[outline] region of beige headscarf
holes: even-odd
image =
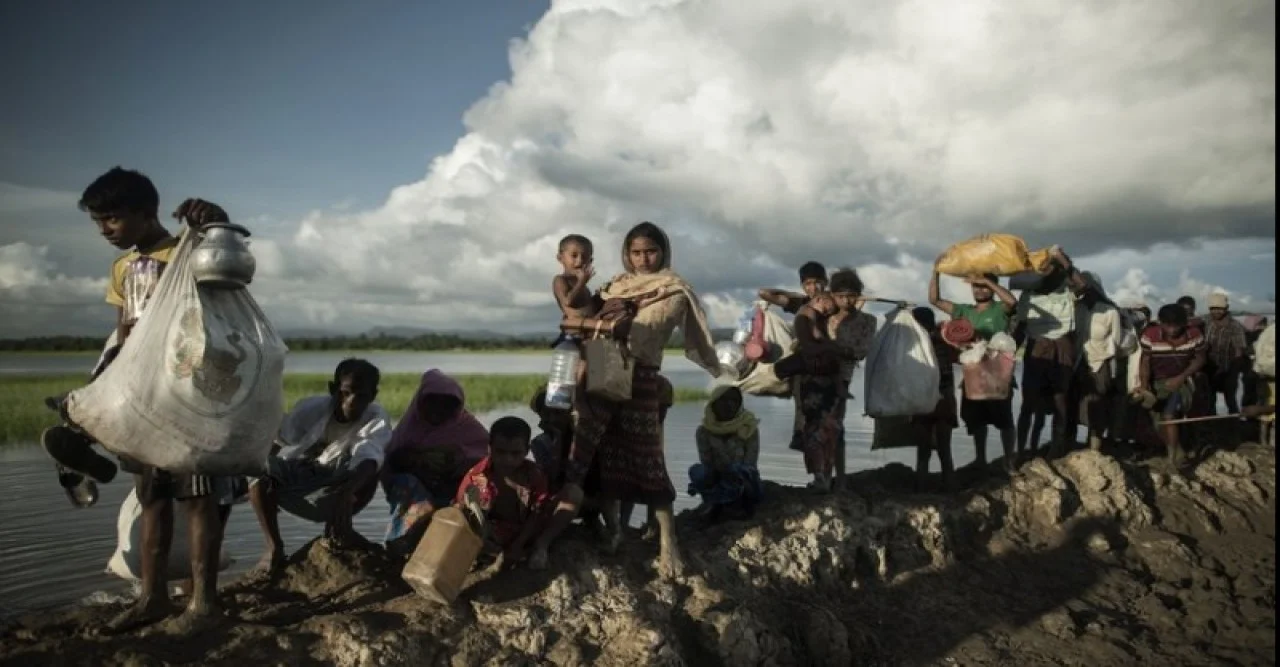
[[[671,249],[669,239],[662,229],[651,223],[641,223],[627,235],[622,247],[622,263],[627,273],[620,274],[602,287],[600,294],[603,299],[632,299],[657,292],[661,295],[669,295],[678,292],[683,293],[688,304],[683,314],[683,320],[677,323],[683,333],[686,357],[715,377],[719,375],[720,369],[705,312],[692,287],[671,268]],[[659,270],[650,274],[636,273],[629,257],[628,247],[631,241],[642,236],[653,240],[663,252]],[[663,299],[641,308],[634,319],[637,324],[656,325],[677,315],[675,302],[669,299]]]

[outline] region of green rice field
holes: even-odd
[[[0,444],[31,443],[37,440],[42,430],[57,423],[57,416],[44,405],[44,397],[59,395],[82,386],[85,378],[77,375],[31,375],[33,376],[0,377]],[[463,386],[469,410],[479,413],[512,406],[526,406],[533,395],[546,381],[544,374],[520,375],[453,375]],[[396,420],[404,413],[421,377],[418,373],[383,374],[378,399]],[[322,374],[291,374],[284,377],[286,405],[291,406],[301,398],[326,393],[331,376]],[[676,388],[675,402],[703,401],[707,395],[705,391]]]

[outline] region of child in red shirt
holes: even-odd
[[[526,546],[543,530],[546,516],[544,510],[550,498],[547,479],[535,463],[527,458],[532,434],[529,424],[520,418],[508,416],[499,419],[490,428],[489,454],[465,475],[457,491],[456,504],[465,505],[468,492],[474,488],[489,529],[485,547],[488,553],[502,553],[504,565],[514,565],[524,558]],[[537,548],[531,557],[531,565],[544,568],[548,556],[544,548]]]

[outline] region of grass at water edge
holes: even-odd
[[[44,406],[45,397],[59,395],[83,386],[86,378],[80,375],[27,375],[8,377],[0,376],[0,446],[35,442],[43,429],[58,423],[57,415]],[[469,411],[480,413],[506,407],[525,406],[533,395],[547,380],[540,374],[495,375],[491,374],[453,375],[463,386]],[[420,374],[414,373],[383,374],[378,399],[395,420],[405,412],[420,379]],[[301,398],[326,393],[331,376],[326,374],[286,374],[284,380],[286,406],[292,407]],[[704,401],[708,394],[704,391],[676,388],[675,402]]]

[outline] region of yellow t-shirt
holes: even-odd
[[[123,307],[125,303],[126,285],[130,266],[133,262],[142,257],[147,257],[155,260],[163,266],[169,262],[176,248],[178,240],[176,237],[170,237],[145,253],[141,253],[135,249],[117,258],[113,263],[110,270],[110,278],[106,293],[106,302],[114,306]]]

